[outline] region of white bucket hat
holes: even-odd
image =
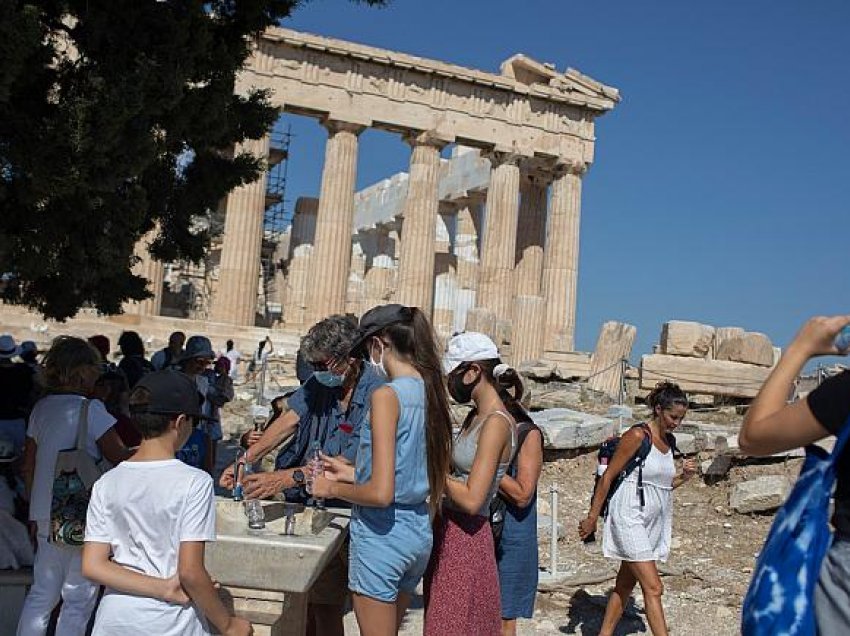
[[[3,334],[0,338],[0,359],[8,359],[20,354],[20,347],[17,346],[13,337],[9,334]]]
[[[464,332],[453,337],[449,342],[443,358],[444,371],[449,374],[462,363],[498,359],[499,355],[498,349],[494,342],[485,334],[474,332]]]

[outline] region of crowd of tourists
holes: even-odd
[[[524,386],[516,370],[502,361],[498,347],[486,334],[456,333],[442,349],[426,316],[417,308],[393,304],[376,307],[361,316],[332,315],[313,325],[301,341],[298,357],[299,388],[274,400],[267,425],[243,434],[240,464],[214,475],[215,450],[222,437],[220,408],[231,399],[241,357],[230,340],[218,355],[207,336],[173,333],[166,347],[147,359],[142,338],[130,330],[119,337],[120,362],[113,364],[108,338],[58,336],[40,360],[36,345],[0,335],[0,526],[16,524],[20,531],[1,532],[0,568],[26,564],[34,555],[33,579],[16,632],[22,636],[46,634],[52,620],[57,635],[166,634],[250,634],[253,627],[224,606],[203,562],[206,542],[215,540],[214,477],[224,489],[241,488],[246,499],[277,498],[352,510],[349,537],[309,591],[308,634],[342,636],[344,612],[350,602],[363,635],[396,634],[419,584],[424,590],[424,635],[515,635],[517,619],[533,615],[538,579],[536,491],[543,461],[543,435],[523,406]],[[601,516],[603,554],[621,563],[600,633],[612,635],[635,586],[640,585],[652,634],[667,635],[658,562],[666,561],[671,545],[672,491],[697,473],[693,459],[677,462],[674,432],[687,413],[689,398],[677,385],[664,382],[649,394],[650,419],[624,432],[599,478],[578,532],[585,541],[594,537]],[[811,356],[838,353],[834,340],[850,316],[811,319],[787,350],[749,410],[741,431],[741,446],[752,454],[769,454],[807,444],[842,430],[850,415],[850,371],[831,378],[802,400],[786,406],[789,386]],[[850,619],[850,453],[839,458],[834,520],[837,535],[824,562],[814,599],[821,634],[847,633]],[[255,374],[274,348],[266,339],[252,356],[246,374]],[[454,422],[450,402],[472,406],[463,422]],[[259,470],[262,458],[276,451],[274,470]]]

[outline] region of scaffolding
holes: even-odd
[[[283,290],[278,288],[276,281],[285,256],[279,253],[281,239],[290,222],[287,214],[288,202],[285,195],[286,191],[287,173],[290,145],[292,137],[291,126],[287,124],[285,128],[272,130],[269,150],[267,183],[261,255],[262,281],[262,300],[260,310],[266,324],[270,325],[279,320],[282,312],[281,297]]]

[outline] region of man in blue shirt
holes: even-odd
[[[360,359],[350,357],[350,350],[360,336],[356,319],[350,315],[334,315],[315,324],[302,339],[300,351],[313,372],[312,376],[287,399],[279,416],[274,419],[259,438],[251,444],[245,454],[246,462],[255,462],[287,439],[292,439],[278,454],[274,471],[253,473],[245,476],[243,486],[245,498],[269,498],[283,491],[288,501],[305,501],[307,497],[305,490],[309,447],[317,439],[325,455],[344,458],[354,464],[359,444],[361,424],[368,416],[371,392],[386,381]],[[316,634],[331,636],[343,636],[343,614],[347,593],[347,549],[343,548],[320,576],[310,593],[309,617]],[[233,488],[233,470],[229,468],[222,473],[220,484],[227,488]]]

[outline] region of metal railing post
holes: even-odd
[[[550,555],[550,575],[553,580],[557,577],[558,563],[558,529],[557,525],[558,513],[558,489],[557,485],[553,483],[550,487],[551,504]]]

